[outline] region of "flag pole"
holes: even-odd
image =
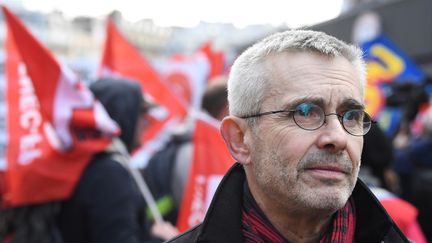
[[[151,212],[153,217],[157,223],[163,223],[164,221],[162,216],[158,208],[155,200],[152,194],[149,189],[149,188],[141,174],[137,169],[131,167],[129,163],[130,159],[129,153],[127,151],[125,145],[121,142],[119,138],[113,138],[112,143],[108,150],[116,150],[120,152],[120,154],[116,154],[119,156],[115,156],[115,160],[125,167],[129,171],[137,185],[141,195],[143,196]]]
[[[129,167],[131,173],[133,177],[137,184],[140,191],[148,205],[151,212],[154,218],[157,223],[163,223],[163,219],[159,210],[157,207],[155,200],[142,176],[138,170]]]

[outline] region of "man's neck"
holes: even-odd
[[[304,243],[309,242],[319,242],[322,237],[328,230],[332,219],[331,215],[325,214],[324,215],[318,214],[306,213],[290,212],[279,210],[273,207],[272,208],[268,208],[258,203],[261,209],[265,214],[275,228],[287,239],[291,242],[297,243],[300,242]]]

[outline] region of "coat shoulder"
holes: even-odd
[[[200,233],[202,228],[202,224],[200,224],[179,235],[174,238],[167,241],[164,242],[166,243],[185,243],[198,242],[198,237]]]

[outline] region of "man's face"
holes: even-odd
[[[363,137],[357,137],[347,133],[335,115],[327,116],[325,124],[319,129],[312,131],[302,129],[296,125],[291,116],[284,113],[261,116],[255,126],[251,128],[249,143],[250,149],[250,166],[246,166],[249,183],[258,190],[265,200],[297,210],[308,209],[330,210],[334,211],[344,206],[352,191],[357,179],[363,142]],[[314,54],[298,53],[285,53],[269,57],[265,64],[271,76],[272,84],[266,93],[266,97],[261,108],[261,112],[271,111],[294,108],[301,103],[312,103],[318,105],[324,110],[325,114],[336,113],[340,115],[347,110],[362,106],[362,90],[356,72],[349,62],[341,57],[332,59]]]

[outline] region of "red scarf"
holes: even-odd
[[[262,243],[266,242],[279,243],[289,243],[274,227],[267,218],[258,206],[247,188],[245,188],[242,215],[242,226],[243,236],[246,243]],[[323,237],[321,238],[320,243],[347,243],[354,242],[355,222],[356,220],[354,200],[350,198],[344,207],[339,210],[335,213],[331,227]]]

